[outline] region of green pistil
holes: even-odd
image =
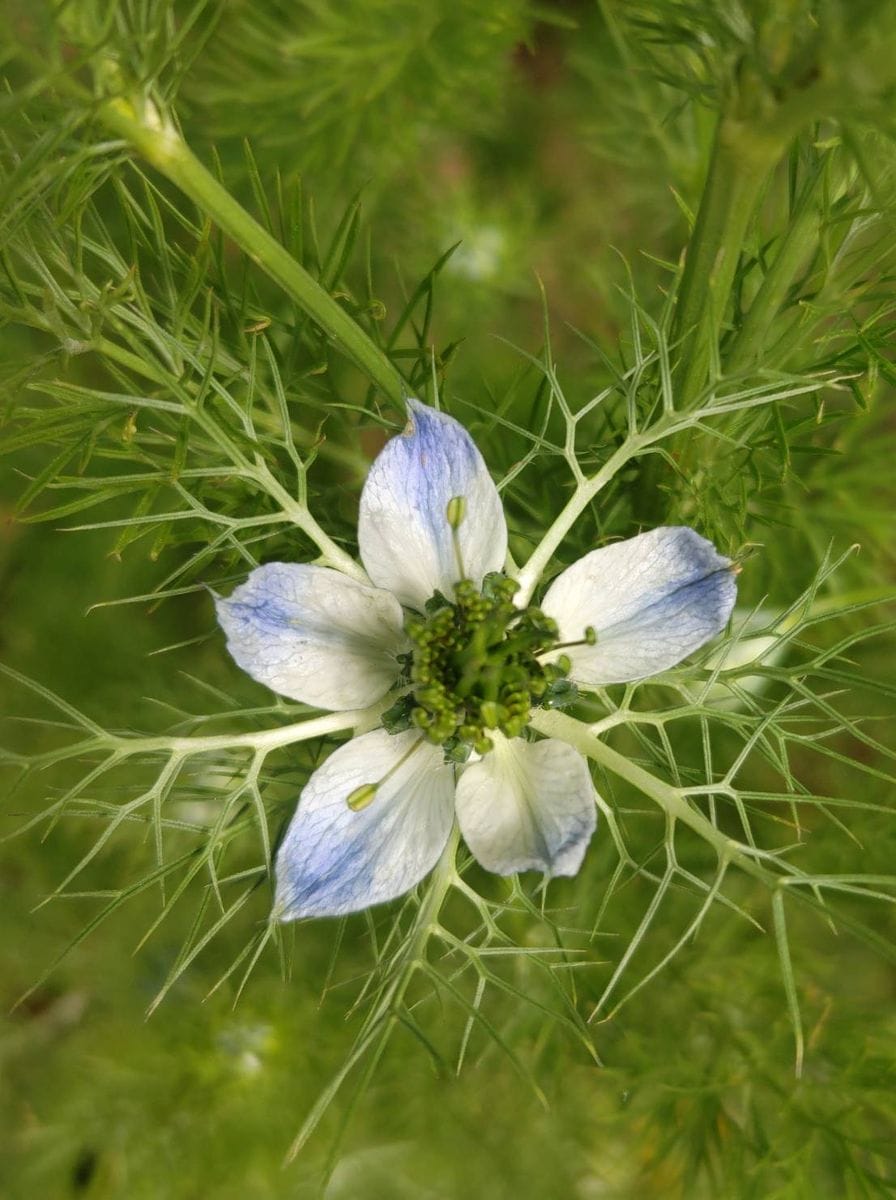
[[[557,645],[560,636],[555,622],[534,606],[519,611],[511,600],[519,585],[497,572],[486,577],[481,592],[466,578],[456,585],[453,603],[437,593],[427,605],[427,616],[409,618],[405,627],[414,646],[410,673],[411,693],[400,703],[412,723],[432,743],[443,745],[450,758],[462,761],[473,750],[484,755],[493,745],[488,733],[498,731],[510,738],[523,732],[532,706],[550,702],[562,680],[562,693],[574,695],[574,686],[564,679],[571,665],[565,655],[557,663],[541,663],[538,658]]]

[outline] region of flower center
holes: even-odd
[[[509,737],[522,733],[533,705],[561,706],[575,698],[575,686],[566,679],[571,664],[564,654],[556,662],[542,663],[538,658],[559,643],[558,625],[535,606],[517,609],[511,600],[519,585],[497,571],[486,576],[481,592],[468,578],[457,583],[453,602],[437,592],[427,603],[424,616],[408,616],[405,627],[413,646],[409,667],[410,691],[386,714],[385,725],[395,731],[413,724],[430,742],[443,745],[449,758],[463,762],[473,750],[482,755],[493,747],[488,731],[497,730]]]

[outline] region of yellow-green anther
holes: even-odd
[[[455,530],[459,528],[466,514],[466,497],[459,495],[451,498],[447,505],[446,514],[448,523],[451,528]]]
[[[459,528],[464,518],[466,511],[466,499],[462,496],[455,496],[450,499],[446,508],[446,516],[451,532],[453,549],[458,576],[457,588],[462,588],[465,583],[475,591],[471,582],[467,578],[463,554],[458,533]],[[466,595],[463,591],[456,591],[456,595],[459,600]]]
[[[495,701],[486,700],[480,706],[480,712],[484,725],[489,729],[497,729],[500,722],[500,707]]]
[[[592,626],[586,626],[584,633],[584,640],[587,645],[592,646],[597,643],[597,634],[595,628]]]
[[[362,810],[368,806],[374,799],[378,790],[379,784],[375,783],[367,783],[356,788],[346,797],[346,804],[352,811],[357,812]]]

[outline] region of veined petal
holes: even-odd
[[[424,741],[416,730],[392,736],[380,729],[352,739],[334,752],[310,778],[277,856],[276,914],[283,921],[308,916],[341,915],[390,900],[409,890],[433,868],[447,841],[453,820],[454,771],[444,763],[442,749]],[[355,812],[346,801],[358,788],[383,781],[366,807]]]
[[[581,640],[588,625],[596,630],[597,643],[565,649],[572,662],[570,678],[583,685],[594,687],[648,677],[676,664],[724,629],[736,599],[736,584],[731,561],[718,553],[712,544],[688,527],[663,527],[589,553],[565,570],[550,586],[541,607],[558,622],[562,642]]]
[[[595,793],[587,763],[580,753],[564,742],[554,739],[531,743],[519,738],[509,739],[494,733],[494,748],[478,761],[467,767],[457,783],[456,808],[460,830],[470,850],[484,868],[502,875],[533,869],[552,875],[573,875],[577,872],[596,825]]]
[[[500,498],[482,457],[467,431],[454,419],[412,399],[408,401],[409,423],[404,433],[391,439],[371,466],[361,495],[358,533],[361,559],[373,583],[394,593],[403,604],[420,610],[437,589],[450,597],[459,574],[447,507],[452,498],[463,497],[465,511],[457,532],[466,576],[479,586],[485,573],[503,568],[507,546],[507,531]]]
[[[390,593],[361,584],[335,570],[302,564],[275,563],[256,568],[229,598],[216,598],[217,617],[228,638],[227,646],[235,661],[252,677],[277,692],[313,706],[339,711],[368,706],[384,695],[401,671],[395,656],[407,648],[400,605]]]

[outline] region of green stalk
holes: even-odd
[[[756,126],[724,114],[718,122],[708,173],[679,289],[673,335],[685,365],[679,388],[679,406],[690,404],[704,387],[718,342],[746,233],[766,179],[782,149],[781,137],[764,135]]]
[[[394,405],[402,408],[407,390],[398,371],[361,328],[288,252],[285,248],[246,211],[198,160],[173,125],[167,123],[148,105],[141,114],[126,100],[118,98],[101,103],[97,116],[109,130],[126,140],[148,162],[179,188],[256,262],[325,332],[333,342]]]
[[[762,357],[767,336],[786,299],[787,293],[800,267],[818,247],[818,236],[821,218],[815,199],[825,175],[826,163],[820,162],[805,184],[799,198],[788,230],[781,242],[776,256],[758,290],[726,356],[726,369],[732,373],[745,369]]]

